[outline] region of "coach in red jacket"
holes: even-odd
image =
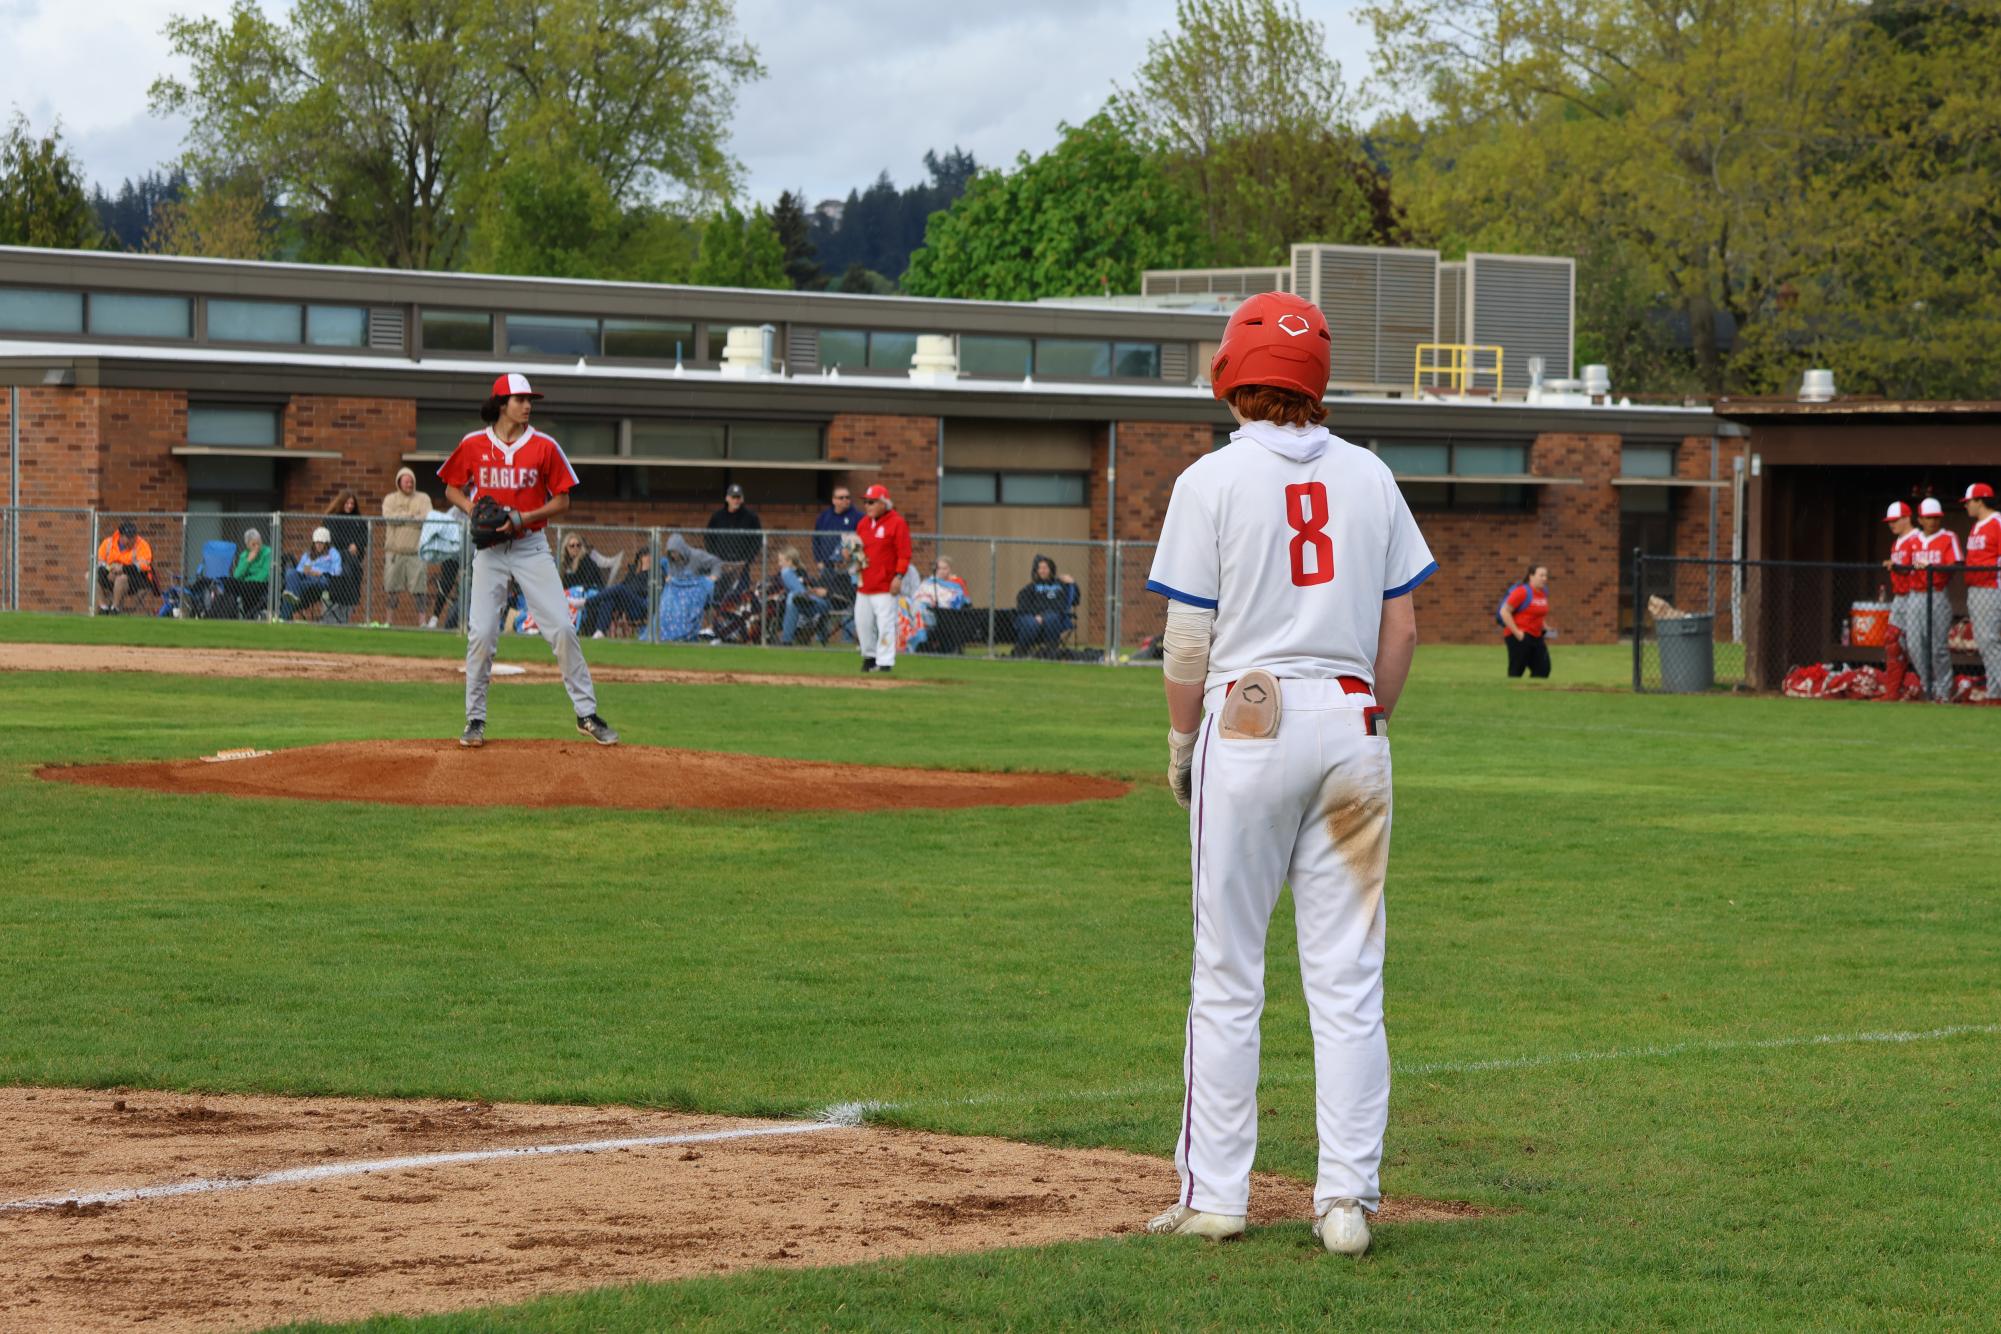
[[[870,486],[864,494],[864,516],[856,528],[861,543],[863,562],[856,605],[856,630],[863,661],[862,672],[891,672],[897,645],[896,593],[910,567],[912,547],[909,529],[903,517],[895,511],[888,488],[878,484]]]

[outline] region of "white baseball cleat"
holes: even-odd
[[[1313,1231],[1328,1252],[1359,1257],[1367,1251],[1372,1241],[1365,1212],[1355,1198],[1341,1198],[1334,1200],[1326,1212],[1318,1217],[1313,1226]]]
[[[1177,1205],[1150,1220],[1146,1226],[1147,1233],[1195,1236],[1203,1237],[1213,1241],[1222,1241],[1240,1237],[1244,1231],[1246,1219],[1244,1215],[1227,1215],[1200,1211],[1184,1205]]]

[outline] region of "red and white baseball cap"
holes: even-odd
[[[1908,504],[1901,502],[1894,502],[1889,506],[1884,519],[1885,523],[1894,522],[1900,519],[1909,520],[1912,516],[1912,512]]]
[[[1985,500],[1991,503],[1995,495],[1993,488],[1985,483],[1974,483],[1968,487],[1962,499],[1962,504],[1975,499]]]
[[[1936,497],[1926,497],[1921,502],[1918,513],[1922,517],[1943,517],[1944,513],[1943,505]]]
[[[498,376],[494,382],[490,396],[494,398],[503,398],[520,395],[524,395],[532,399],[540,399],[545,396],[533,390],[528,379],[522,374],[510,372]]]
[[[864,494],[865,501],[880,500],[887,501],[891,500],[891,494],[887,487],[879,483],[868,487]]]

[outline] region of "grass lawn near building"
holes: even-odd
[[[1224,1247],[1142,1238],[612,1290],[407,1324],[426,1329],[1036,1326],[1872,1325],[1982,1321],[2001,1282],[2001,1223],[1992,1146],[2001,1140],[2001,891],[1985,767],[2001,728],[1985,711],[1741,697],[1631,697],[1629,649],[1557,647],[1553,682],[1508,683],[1499,647],[1425,648],[1392,729],[1398,788],[1387,987],[1395,1082],[1384,1189],[1489,1206],[1486,1219],[1386,1228],[1361,1264],[1321,1256],[1301,1220]],[[457,732],[456,686],[42,673],[0,674],[0,992],[0,1080],[6,1083],[610,1103],[791,1116],[858,1100],[898,1125],[1167,1155],[1178,1121],[1188,922],[1186,821],[1164,790],[1160,684],[1151,670],[911,659],[892,692],[742,685],[606,686],[601,706],[630,742],[856,762],[1116,774],[1137,784],[1121,801],[910,816],[383,807],[158,795],[46,784],[37,765]],[[168,644],[455,656],[462,642],[432,633],[7,616],[0,640]],[[1284,901],[1270,946],[1260,1169],[1311,1176],[1311,1051]],[[594,663],[848,675],[851,655],[592,643]],[[492,724],[500,736],[570,735],[559,686],[496,685]],[[547,660],[540,642],[509,639],[502,658]]]

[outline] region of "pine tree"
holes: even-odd
[[[795,290],[820,290],[826,286],[826,278],[815,259],[815,249],[801,198],[796,192],[786,191],[781,194],[771,214],[771,220],[784,252],[784,270]]]

